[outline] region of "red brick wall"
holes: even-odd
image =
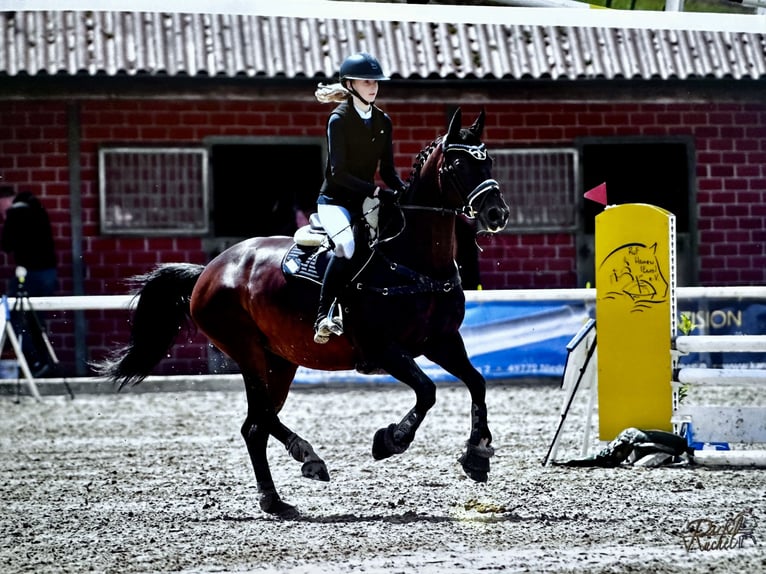
[[[571,144],[575,138],[587,136],[690,136],[694,138],[697,160],[696,172],[699,240],[699,285],[761,285],[766,283],[766,103],[596,103],[568,104],[548,103],[487,106],[488,120],[485,140],[489,146],[536,144]],[[563,288],[575,287],[575,259],[573,238],[526,235],[513,237],[504,236],[491,242],[482,259],[482,268],[487,286],[494,288],[534,287]],[[513,258],[533,261],[525,266]]]
[[[484,139],[490,147],[569,144],[581,136],[685,135],[695,138],[697,169],[700,285],[766,284],[766,104],[726,103],[494,103],[484,104],[488,116]],[[156,263],[173,261],[206,262],[200,238],[122,238],[99,235],[98,221],[97,150],[101,144],[128,143],[165,143],[197,145],[207,136],[235,135],[322,136],[329,106],[308,100],[304,103],[292,101],[281,102],[152,100],[138,101],[82,101],[81,106],[81,145],[83,244],[86,294],[125,293],[125,277],[144,272]],[[73,293],[67,147],[67,106],[59,101],[31,102],[0,102],[0,182],[38,193],[51,214],[60,260],[61,294]],[[482,239],[481,270],[484,288],[576,288],[575,237],[568,234],[506,234]],[[381,105],[394,117],[397,161],[403,176],[407,176],[415,154],[444,130],[445,106],[438,104],[385,103],[383,95]],[[99,358],[115,341],[124,342],[127,327],[125,314],[110,312],[87,312],[90,358]],[[166,361],[165,372],[205,369],[205,342],[197,335],[193,344],[174,351],[177,361]],[[63,312],[53,321],[54,341],[65,365],[73,363],[72,317]],[[0,254],[0,277],[8,277],[13,268],[5,254]],[[472,122],[480,107],[464,105],[464,122]]]

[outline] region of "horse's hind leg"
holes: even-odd
[[[304,477],[325,482],[331,480],[325,463],[315,452],[310,443],[282,425],[288,434],[286,440],[283,442],[289,454],[296,460],[303,463],[301,470]]]
[[[260,496],[259,506],[265,512],[286,517],[297,516],[296,508],[282,501],[275,487],[267,458],[267,444],[270,435],[284,444],[291,456],[303,464],[302,469],[303,476],[317,480],[328,481],[329,475],[325,463],[314,451],[311,445],[283,424],[279,419],[277,411],[282,405],[294,373],[294,366],[285,373],[277,366],[278,361],[271,361],[268,371],[270,375],[269,382],[278,388],[284,390],[275,397],[268,391],[261,378],[250,374],[244,375],[248,406],[248,412],[241,431],[246,444],[254,471]],[[278,386],[275,379],[280,379]]]
[[[261,387],[247,382],[248,414],[242,426],[241,432],[246,444],[253,468],[260,497],[259,504],[264,512],[290,518],[298,514],[295,508],[281,500],[272,477],[267,457],[267,445],[269,436],[273,436],[285,445],[291,456],[303,464],[302,473],[305,477],[329,482],[329,475],[324,461],[316,455],[311,445],[283,424],[279,419],[267,395],[254,387]]]
[[[277,415],[270,417],[267,413],[263,413],[255,418],[249,413],[242,426],[241,432],[246,444],[256,478],[257,486],[260,496],[259,505],[264,512],[285,517],[291,517],[297,515],[296,508],[282,501],[276,489],[271,473],[267,458],[267,445],[270,434],[270,429],[273,425]],[[272,422],[267,421],[272,417]]]
[[[478,482],[487,482],[490,468],[490,459],[494,453],[494,448],[490,446],[492,436],[489,429],[486,400],[486,382],[483,376],[473,367],[466,353],[462,337],[458,333],[447,339],[440,339],[438,343],[434,343],[425,356],[443,368],[448,372],[464,382],[471,396],[471,430],[469,438],[466,444],[466,450],[458,460],[469,477]]]

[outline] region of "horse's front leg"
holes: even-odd
[[[412,357],[405,355],[397,350],[393,349],[380,362],[381,367],[392,376],[410,386],[416,392],[416,404],[404,417],[400,422],[378,430],[374,436],[372,452],[374,459],[379,460],[387,458],[395,454],[401,454],[408,448],[415,436],[417,430],[423,421],[428,411],[435,403],[436,388],[434,384],[416,364]]]
[[[458,332],[453,335],[433,343],[431,349],[424,355],[429,359],[443,368],[449,373],[463,381],[469,391],[471,399],[471,429],[465,452],[461,456],[459,460],[465,472],[469,477],[478,482],[487,482],[490,468],[490,459],[494,454],[494,449],[491,445],[492,435],[489,429],[486,399],[486,382],[483,376],[477,371],[468,358],[462,338]]]

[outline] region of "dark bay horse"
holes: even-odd
[[[475,481],[486,482],[493,452],[487,418],[485,379],[469,361],[459,329],[465,313],[465,300],[455,262],[456,242],[455,222],[460,213],[478,219],[480,230],[493,233],[505,227],[509,212],[496,181],[491,178],[491,159],[481,141],[484,124],[483,111],[469,128],[462,128],[460,109],[451,120],[447,134],[437,139],[417,156],[407,190],[396,205],[388,205],[379,216],[391,222],[369,248],[361,270],[341,297],[345,334],[321,346],[312,341],[319,289],[315,283],[286,276],[281,264],[294,243],[289,237],[260,237],[246,240],[227,249],[205,266],[184,263],[163,265],[140,277],[129,344],[97,366],[98,372],[121,385],[139,383],[168,352],[180,330],[190,320],[222,351],[238,364],[244,380],[248,409],[241,429],[254,469],[262,511],[287,517],[297,513],[294,507],[282,501],[273,482],[267,456],[267,440],[272,436],[283,444],[291,456],[302,463],[302,476],[329,481],[328,469],[309,443],[283,424],[277,416],[285,402],[298,366],[328,371],[354,369],[364,372],[385,372],[414,389],[415,406],[398,422],[377,431],[373,439],[372,456],[379,460],[405,451],[435,400],[436,386],[414,361],[422,354],[465,383],[471,396],[470,433],[460,461],[465,472]]]

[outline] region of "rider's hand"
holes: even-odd
[[[378,195],[381,202],[386,203],[395,203],[398,199],[401,193],[393,189],[385,188],[380,188]]]

